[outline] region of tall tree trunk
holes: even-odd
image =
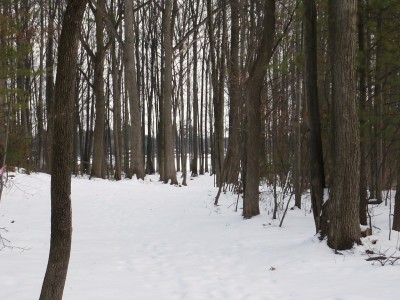
[[[40,72],[39,79],[39,93],[36,113],[37,115],[37,128],[38,126],[37,134],[37,138],[38,138],[36,151],[37,151],[36,161],[38,169],[42,171],[44,163],[43,143],[44,137],[44,117],[43,113],[44,101],[43,94],[44,72],[43,74],[44,68],[44,30],[45,32],[44,24],[45,20],[44,19],[44,9],[46,8],[42,0],[40,11],[40,36],[39,59],[39,68]]]
[[[204,129],[204,133],[205,161],[205,172],[208,173],[209,171],[209,161],[208,157],[209,153],[209,139],[210,136],[210,141],[212,138],[212,128],[210,125],[210,133],[209,137],[208,136],[207,126],[208,126],[207,122],[209,114],[208,103],[209,105],[209,75],[210,71],[209,64],[209,59],[207,59],[206,75],[205,86],[206,91],[205,92],[205,109],[204,107],[205,112]],[[210,124],[211,124],[211,118],[210,120]]]
[[[383,48],[382,27],[383,18],[381,10],[377,17],[377,29],[376,52],[375,88],[374,95],[374,100],[375,116],[376,120],[374,125],[375,135],[375,155],[376,155],[374,163],[375,187],[377,203],[382,203],[382,183],[383,179],[382,175],[383,165],[383,140],[382,136],[383,124],[383,81],[382,77],[384,72],[383,70],[382,62],[384,58]]]
[[[197,48],[197,35],[198,33],[196,29],[193,37],[194,41],[193,42],[193,155],[191,165],[190,163],[191,169],[191,176],[194,177],[198,176],[198,91],[197,68],[198,53]],[[196,21],[192,21],[194,22],[193,27],[197,26]]]
[[[115,165],[114,180],[121,180],[122,168],[122,143],[121,120],[121,90],[120,71],[118,67],[116,48],[115,42],[113,42],[112,51],[112,70],[113,92],[114,107],[113,124],[113,128],[115,156]]]
[[[245,99],[247,124],[246,125],[246,144],[245,171],[243,217],[247,219],[259,214],[259,192],[260,170],[261,146],[261,93],[264,79],[271,56],[272,58],[275,36],[275,0],[266,0],[264,8],[264,17],[262,38],[257,53],[257,57],[252,66],[249,77],[245,84]]]
[[[58,53],[57,76],[55,91],[56,95],[55,100],[54,115],[57,116],[54,120],[54,134],[52,164],[51,191],[51,230],[50,251],[49,258],[40,296],[40,300],[61,300],[63,293],[68,267],[71,247],[72,227],[71,190],[71,166],[72,146],[74,115],[74,93],[76,72],[76,64],[78,53],[78,36],[80,29],[84,11],[86,6],[86,1],[82,0],[69,0],[64,15]]]
[[[359,208],[360,224],[367,225],[367,216],[368,194],[367,171],[367,131],[368,121],[366,117],[367,110],[366,83],[366,71],[367,57],[365,47],[365,7],[364,0],[358,0],[358,42],[360,58],[358,62],[359,66],[358,70],[359,74],[359,92],[360,114],[360,189],[360,206]]]
[[[54,25],[55,20],[56,12],[55,6],[51,0],[47,0],[46,3],[48,10],[48,33],[46,45],[46,103],[48,123],[47,128],[46,143],[46,156],[45,156],[47,167],[46,169],[50,172],[51,170],[52,145],[53,131],[53,127],[52,125],[53,121],[54,99],[54,52],[54,36],[55,32]]]
[[[181,102],[180,112],[181,112],[180,116],[181,146],[181,150],[182,180],[182,185],[187,186],[187,146],[186,142],[187,138],[186,131],[185,106],[184,93],[183,83],[183,79],[184,57],[183,50],[181,47],[180,52],[180,64],[179,85],[180,89],[179,92],[180,104]],[[186,104],[189,105],[189,102]]]
[[[302,171],[302,166],[301,143],[302,145],[301,137],[302,131],[301,133],[302,125],[301,117],[302,105],[302,79],[301,72],[293,61],[292,88],[292,96],[295,101],[295,113],[293,117],[294,121],[295,131],[295,140],[294,145],[295,149],[294,158],[294,170],[293,175],[295,198],[295,206],[300,209],[301,207],[302,187],[301,183]],[[301,33],[296,33],[296,40],[295,40],[297,52],[300,53],[301,51]],[[300,25],[298,28],[302,27]]]
[[[215,37],[212,8],[212,0],[207,0],[207,16],[208,14],[207,23],[208,36],[210,47],[211,77],[212,95],[214,110],[214,140],[212,152],[213,156],[212,160],[213,162],[213,171],[216,175],[216,180],[217,186],[222,186],[222,174],[224,150],[223,148],[224,144],[223,125],[223,109],[224,105],[223,100],[220,96],[224,94],[220,90],[221,87],[218,83],[218,71],[223,72],[222,68],[218,69],[217,61]],[[224,61],[223,53],[220,61]],[[223,81],[219,83],[223,86]]]
[[[124,159],[124,172],[126,176],[126,177],[130,178],[132,177],[131,173],[132,169],[130,167],[130,149],[131,139],[129,121],[129,117],[128,98],[127,93],[125,87],[124,95],[123,100],[124,98],[124,103],[123,101],[124,107],[124,154],[125,152]]]
[[[357,84],[356,77],[356,47],[357,29],[356,25],[357,15],[357,0],[350,0],[346,1],[338,1],[331,4],[334,9],[334,23],[333,80],[333,103],[334,139],[333,164],[334,168],[329,203],[323,206],[327,208],[328,238],[328,245],[336,250],[350,249],[354,243],[360,243],[359,213],[360,153],[360,143],[356,88]]]
[[[320,231],[320,218],[323,201],[323,193],[325,185],[325,180],[323,154],[322,146],[321,131],[319,107],[318,96],[317,69],[317,35],[316,30],[317,24],[317,20],[315,0],[304,0],[304,36],[305,58],[305,90],[307,102],[308,118],[309,146],[309,161],[311,180],[311,200],[316,231]]]
[[[131,166],[132,170],[131,175],[137,174],[136,175],[138,179],[144,179],[145,171],[143,158],[144,154],[143,149],[143,142],[141,126],[141,115],[140,104],[139,89],[137,81],[137,74],[135,68],[135,35],[133,25],[134,16],[133,13],[133,0],[125,0],[125,33],[124,54],[125,76],[126,87],[130,101],[131,128],[132,132],[131,155]]]
[[[200,169],[199,173],[200,175],[204,175],[205,170],[204,165],[205,161],[204,152],[204,133],[203,135],[204,129],[203,123],[204,117],[204,98],[205,94],[204,87],[204,83],[205,77],[204,79],[205,73],[205,55],[203,52],[202,63],[201,84],[201,93],[200,100],[201,98],[200,111]]]
[[[97,3],[97,7],[95,12],[96,32],[96,44],[97,50],[94,59],[94,89],[96,104],[96,114],[94,134],[94,140],[93,157],[91,173],[91,177],[105,178],[105,106],[104,83],[104,59],[105,55],[104,38],[104,22],[105,0],[99,0]]]
[[[223,181],[228,184],[237,185],[239,172],[240,160],[239,146],[240,144],[240,109],[239,111],[241,97],[240,84],[239,46],[239,35],[240,31],[239,26],[240,5],[238,0],[230,0],[231,8],[231,46],[229,64],[229,85],[230,99],[229,122],[229,137],[226,157],[224,163],[224,176]]]
[[[174,150],[174,142],[172,120],[171,113],[172,115],[172,78],[173,50],[172,46],[173,30],[172,23],[173,25],[173,16],[172,12],[173,4],[173,0],[165,0],[165,5],[162,20],[162,27],[164,34],[163,47],[164,45],[164,85],[162,101],[163,101],[163,111],[164,143],[165,148],[164,157],[164,176],[163,180],[166,184],[170,180],[170,184],[178,184],[175,167]]]
[[[147,117],[148,119],[147,124],[148,128],[147,147],[146,174],[154,174],[155,172],[154,164],[152,159],[153,155],[153,148],[152,125],[152,119],[153,101],[153,97],[156,93],[156,79],[154,75],[154,69],[156,56],[157,46],[157,40],[153,38],[151,44],[151,64],[150,68],[151,84],[150,91],[148,99],[148,110]]]

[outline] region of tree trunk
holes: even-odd
[[[367,110],[366,83],[366,70],[367,58],[365,48],[365,35],[364,31],[365,17],[365,9],[364,0],[358,0],[358,42],[360,57],[358,72],[359,72],[359,92],[360,114],[360,189],[360,206],[359,208],[360,224],[367,225],[367,214],[368,196],[367,173],[367,132],[368,121],[366,117]]]
[[[164,45],[164,85],[162,101],[163,101],[163,110],[164,144],[165,148],[164,155],[164,176],[163,180],[166,184],[170,180],[170,184],[178,184],[175,167],[174,150],[174,139],[171,112],[172,114],[172,64],[173,54],[172,41],[173,33],[172,28],[173,18],[172,16],[173,0],[165,0],[165,4],[162,21],[162,27],[164,34],[163,47]]]
[[[153,101],[153,97],[156,93],[156,79],[154,75],[154,68],[156,56],[157,46],[157,40],[152,38],[151,47],[151,59],[150,64],[151,64],[150,68],[151,84],[150,91],[148,99],[148,111],[147,116],[148,120],[147,124],[148,128],[147,145],[147,149],[146,172],[148,174],[154,174],[155,172],[154,164],[152,159],[153,155],[153,147],[152,124],[152,119]]]
[[[208,14],[207,23],[208,36],[210,47],[211,77],[212,99],[214,110],[214,140],[212,152],[212,159],[213,171],[216,175],[216,180],[217,186],[222,185],[223,152],[224,139],[223,130],[223,106],[224,108],[223,98],[220,96],[224,94],[220,90],[222,84],[223,87],[223,81],[218,84],[218,71],[223,72],[222,68],[217,69],[217,62],[215,37],[212,8],[212,0],[207,0],[207,16]],[[224,61],[223,53],[220,61]],[[223,30],[223,35],[226,33]]]
[[[302,168],[302,150],[301,143],[302,145],[301,136],[302,122],[301,118],[302,104],[302,85],[301,83],[302,79],[301,72],[294,61],[293,63],[292,86],[292,94],[295,101],[295,113],[293,117],[294,121],[295,133],[294,149],[295,147],[294,160],[294,170],[293,175],[295,198],[295,206],[301,209],[302,185],[301,186]],[[300,44],[301,37],[301,33],[296,33],[296,48],[298,52],[301,52],[301,42]]]
[[[105,0],[99,0],[97,3],[98,6],[95,12],[96,32],[96,45],[97,51],[94,58],[94,89],[96,104],[96,114],[94,134],[93,160],[92,162],[91,177],[105,178],[105,106],[104,83],[104,58],[105,54],[104,41],[104,18],[103,14],[105,10]]]
[[[317,69],[317,35],[316,31],[317,27],[317,20],[315,0],[305,0],[304,3],[304,36],[305,58],[305,71],[304,75],[305,83],[305,90],[307,102],[308,118],[309,146],[309,161],[311,180],[311,200],[316,231],[320,231],[320,218],[323,201],[323,193],[325,185],[325,180],[323,154],[322,146],[321,131],[319,107],[318,96]]]
[[[191,169],[191,176],[194,177],[198,176],[198,91],[197,68],[197,62],[198,56],[197,58],[198,53],[197,48],[197,30],[196,30],[193,37],[194,41],[193,42],[193,155],[191,165],[190,163]],[[194,22],[193,26],[197,26],[196,21],[192,21]]]
[[[238,0],[232,0],[231,2],[231,50],[229,62],[229,85],[230,99],[229,122],[229,137],[226,157],[224,163],[224,183],[237,185],[239,172],[240,160],[239,146],[240,144],[240,109],[239,111],[241,97],[240,84],[239,46],[239,20],[240,6]]]
[[[397,231],[400,232],[400,147],[398,148],[397,163],[397,182],[395,199],[394,212],[393,222],[392,229]],[[400,144],[400,142],[397,143]]]
[[[145,173],[143,158],[144,155],[143,150],[143,143],[141,127],[141,116],[139,92],[137,81],[137,74],[135,68],[135,41],[134,39],[135,35],[133,27],[133,21],[134,17],[133,12],[133,0],[125,0],[125,32],[124,55],[125,77],[126,86],[130,102],[131,129],[132,131],[131,156],[131,166],[132,170],[131,175],[137,174],[136,175],[138,179],[144,179]]]
[[[243,213],[243,217],[247,219],[259,214],[259,193],[261,142],[261,91],[263,86],[263,82],[272,53],[274,45],[275,35],[275,0],[265,1],[262,39],[257,53],[257,57],[252,66],[249,77],[245,83],[246,119],[247,119],[246,134],[245,181]]]
[[[382,67],[384,56],[383,50],[382,25],[382,13],[380,10],[377,17],[377,27],[376,50],[376,59],[375,82],[374,100],[375,116],[374,128],[375,134],[375,155],[376,155],[374,163],[375,187],[377,203],[382,203],[382,185],[383,177],[382,179],[383,159],[383,139],[382,135],[383,125],[383,78],[383,65]]]
[[[113,122],[114,148],[115,161],[115,165],[114,180],[121,180],[122,168],[122,143],[121,120],[121,86],[120,71],[118,67],[116,48],[115,42],[113,42],[112,51],[112,70],[113,92],[114,109]]]
[[[333,81],[333,130],[334,136],[333,163],[335,167],[333,171],[332,186],[330,192],[330,204],[325,204],[323,208],[329,208],[327,217],[328,229],[328,245],[336,250],[350,249],[354,243],[360,243],[359,213],[360,153],[360,143],[356,88],[356,39],[357,30],[356,26],[357,16],[357,0],[331,2],[334,14],[334,22]]]
[[[48,123],[47,129],[46,142],[45,140],[46,148],[46,156],[45,156],[47,167],[46,169],[50,172],[51,170],[52,145],[53,131],[53,127],[52,125],[53,121],[54,99],[54,56],[53,52],[54,48],[54,35],[55,31],[54,26],[54,22],[56,13],[53,1],[49,0],[45,2],[48,7],[48,31],[49,33],[47,38],[46,47],[46,103]]]
[[[74,93],[76,72],[76,64],[78,53],[78,36],[80,29],[84,11],[86,6],[86,1],[78,0],[69,0],[65,11],[59,45],[58,58],[57,77],[55,91],[56,95],[55,99],[54,114],[54,132],[52,164],[51,191],[51,230],[50,251],[48,263],[44,280],[40,296],[40,300],[61,300],[63,293],[68,267],[71,247],[72,227],[71,190],[71,166],[72,146],[74,115]]]

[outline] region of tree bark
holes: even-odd
[[[239,53],[239,23],[240,5],[238,0],[230,0],[231,8],[231,45],[229,65],[229,90],[230,94],[229,127],[229,137],[226,157],[224,163],[224,183],[237,185],[240,165],[240,155],[239,151],[240,139],[240,109],[239,111],[241,96],[240,76]]]
[[[133,0],[125,0],[125,33],[124,54],[125,76],[126,87],[130,101],[131,131],[132,129],[131,158],[131,165],[132,171],[130,175],[136,174],[138,179],[144,179],[145,173],[143,158],[144,154],[143,149],[143,144],[141,122],[141,115],[139,89],[137,82],[137,73],[135,67],[135,41],[134,39],[135,35],[133,27],[133,21],[134,17],[133,12]]]
[[[395,199],[394,212],[393,222],[392,229],[397,231],[400,232],[400,146],[399,148],[397,158],[397,182]],[[400,142],[397,143],[400,144]]]
[[[315,0],[304,0],[304,33],[305,67],[304,79],[305,83],[305,90],[307,102],[308,119],[309,147],[309,160],[311,188],[311,200],[316,231],[317,233],[320,229],[320,218],[323,201],[323,193],[325,185],[324,163],[323,156],[319,107],[318,96],[317,69],[317,20]]]
[[[217,68],[217,61],[215,37],[212,8],[212,0],[207,0],[207,29],[210,48],[211,77],[212,95],[212,99],[214,111],[214,141],[212,144],[212,170],[215,175],[216,173],[216,180],[217,186],[222,185],[222,175],[224,152],[223,117],[224,107],[223,98],[220,96],[224,94],[220,90],[222,84],[223,87],[223,81],[218,84],[218,71],[223,72],[222,67],[219,71]],[[221,57],[222,62],[225,57]],[[226,34],[224,30],[223,35]]]
[[[331,2],[334,11],[334,22],[333,81],[333,131],[334,135],[333,164],[334,168],[333,172],[332,185],[330,192],[330,203],[323,206],[329,207],[327,220],[328,226],[328,245],[335,250],[349,249],[356,243],[360,243],[359,211],[360,155],[360,143],[356,88],[357,84],[356,73],[356,46],[357,30],[356,26],[357,16],[357,0]]]
[[[112,70],[113,92],[114,111],[113,120],[113,125],[114,145],[115,165],[114,180],[121,180],[122,168],[122,142],[121,119],[121,86],[120,71],[118,67],[116,46],[114,40],[112,48]]]
[[[96,115],[94,133],[93,160],[92,162],[91,177],[105,178],[105,106],[104,83],[104,58],[105,54],[104,41],[104,22],[105,0],[99,0],[97,3],[97,7],[94,13],[95,14],[96,30],[96,44],[97,50],[94,59],[94,89],[96,105]]]
[[[252,66],[249,77],[245,84],[245,93],[246,115],[247,121],[246,128],[245,181],[243,213],[243,217],[247,219],[260,214],[259,205],[259,193],[261,146],[261,93],[264,79],[271,56],[272,58],[275,36],[275,0],[266,0],[264,10],[263,32],[261,42],[257,52],[257,57]]]
[[[375,119],[374,125],[375,141],[375,149],[374,149],[376,157],[375,156],[374,164],[375,188],[377,203],[382,203],[382,199],[383,163],[383,132],[382,134],[383,126],[383,82],[382,78],[383,74],[383,59],[384,61],[382,30],[382,24],[383,20],[382,11],[378,11],[377,22],[376,55],[375,78],[374,97]]]
[[[78,36],[85,8],[87,2],[83,0],[68,0],[67,7],[63,19],[61,35],[59,45],[57,75],[55,91],[54,122],[54,140],[53,138],[51,189],[51,230],[50,251],[49,258],[40,296],[40,300],[61,300],[64,288],[68,267],[71,247],[72,227],[71,190],[71,164],[74,115],[74,91],[75,87],[76,69],[76,64],[78,52]]]
[[[358,0],[358,36],[359,56],[360,54],[358,73],[359,71],[359,92],[360,114],[360,189],[360,206],[359,208],[360,224],[367,225],[367,215],[368,195],[367,172],[367,131],[368,121],[366,117],[367,110],[366,83],[366,73],[367,57],[365,49],[365,9],[364,0]]]
[[[173,54],[172,41],[173,33],[172,28],[173,18],[172,16],[173,0],[165,0],[165,5],[162,20],[162,27],[164,34],[163,47],[164,45],[164,79],[163,100],[163,109],[164,145],[165,149],[164,154],[164,176],[163,180],[166,184],[169,180],[171,184],[178,184],[175,167],[174,150],[174,141],[172,121],[172,64]]]
[[[45,140],[46,148],[46,171],[51,172],[52,143],[53,133],[53,127],[52,125],[53,121],[54,99],[54,52],[53,54],[54,46],[54,35],[55,33],[54,24],[55,17],[56,13],[54,8],[53,1],[49,0],[45,2],[49,10],[48,15],[48,33],[46,45],[46,93],[45,91],[46,99],[46,103],[48,123],[47,129],[46,142]]]

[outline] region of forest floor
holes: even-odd
[[[213,186],[213,177],[206,175],[189,180],[187,187],[178,187],[160,183],[157,176],[146,177],[145,181],[131,180],[113,181],[72,178],[73,225],[73,244],[64,298],[69,300],[182,299],[275,299],[361,299],[400,299],[400,261],[365,261],[369,257],[366,250],[391,256],[399,256],[399,233],[393,232],[389,241],[389,206],[382,205],[372,208],[374,235],[363,239],[364,244],[337,255],[315,236],[313,221],[308,196],[303,197],[303,209],[289,210],[281,228],[278,220],[272,220],[272,196],[267,187],[263,188],[260,216],[245,221],[241,216],[241,201],[237,213],[235,209],[237,196],[228,193],[221,196],[219,206],[212,205],[217,191]],[[0,233],[3,239],[0,243],[0,299],[25,300],[38,299],[48,257],[50,233],[50,176],[43,174],[14,174],[15,178],[9,179],[0,204]],[[282,218],[283,210],[277,215]]]

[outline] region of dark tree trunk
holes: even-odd
[[[115,42],[113,42],[112,51],[112,70],[113,92],[114,109],[113,122],[114,145],[115,165],[114,180],[121,180],[122,168],[122,143],[121,120],[121,80],[120,71],[118,67],[116,48]]]
[[[239,21],[240,5],[238,0],[232,0],[231,2],[231,50],[229,64],[229,85],[230,99],[229,122],[229,137],[226,158],[224,162],[224,183],[237,185],[239,172],[240,160],[239,146],[240,144],[240,109],[239,111],[241,97],[240,84],[239,46]]]
[[[302,170],[302,155],[301,148],[302,140],[301,142],[302,128],[301,112],[302,110],[302,85],[301,83],[302,79],[301,72],[294,61],[293,63],[292,86],[292,94],[295,101],[295,112],[294,116],[295,136],[294,146],[295,150],[294,157],[294,163],[295,163],[293,175],[295,198],[295,206],[301,209],[302,185],[301,186]],[[298,52],[301,52],[301,33],[296,33],[296,48]]]
[[[99,0],[97,4],[98,6],[95,12],[96,30],[96,43],[97,51],[94,58],[94,90],[96,105],[96,115],[94,131],[94,136],[93,159],[91,173],[91,177],[105,178],[105,106],[104,83],[104,58],[105,54],[104,41],[104,22],[105,0]]]
[[[46,146],[46,156],[45,156],[47,167],[46,169],[50,172],[51,170],[52,145],[53,131],[53,127],[52,125],[53,121],[54,99],[54,56],[53,52],[54,48],[54,22],[56,13],[53,1],[49,0],[46,3],[48,7],[49,12],[48,13],[48,31],[49,33],[47,38],[46,49],[46,103],[48,122],[46,140],[45,142]]]
[[[73,137],[74,109],[74,93],[76,72],[76,64],[78,53],[78,36],[84,12],[86,5],[86,1],[80,0],[69,0],[67,6],[63,19],[61,35],[59,45],[58,58],[57,77],[55,90],[56,100],[54,108],[54,134],[52,158],[51,197],[51,230],[50,251],[48,263],[44,280],[40,296],[40,300],[61,300],[64,288],[68,267],[71,247],[72,227],[71,190],[71,164]]]
[[[359,92],[360,114],[360,189],[360,206],[359,208],[360,224],[367,225],[367,214],[368,196],[367,173],[367,156],[368,152],[367,143],[367,131],[368,121],[366,117],[367,110],[366,83],[366,70],[367,58],[365,48],[365,9],[364,0],[358,0],[358,42],[360,58],[358,71],[359,73]]]
[[[141,117],[139,89],[137,81],[137,73],[135,67],[135,45],[133,23],[134,16],[133,13],[133,4],[132,0],[125,0],[125,33],[124,56],[125,76],[125,80],[128,97],[129,97],[132,135],[131,152],[131,167],[132,171],[130,175],[136,174],[137,179],[144,179],[145,173],[143,158],[143,143],[141,125]]]
[[[323,193],[325,185],[325,180],[323,154],[322,146],[321,131],[319,107],[318,96],[317,69],[317,35],[316,30],[317,24],[317,20],[315,0],[305,0],[304,3],[304,36],[305,58],[305,71],[304,75],[305,83],[305,90],[307,102],[308,118],[309,146],[309,158],[311,189],[311,199],[316,230],[318,232],[320,229],[320,218],[323,200]]]
[[[172,32],[173,16],[172,12],[173,4],[173,0],[165,0],[165,5],[163,13],[162,24],[164,35],[163,45],[164,47],[164,69],[163,100],[163,110],[164,143],[165,148],[164,155],[164,175],[162,180],[166,183],[170,180],[170,184],[178,184],[175,167],[174,150],[174,142],[171,112],[172,114],[172,67],[173,51],[172,44],[173,30]]]
[[[209,161],[208,157],[209,153],[209,140],[208,133],[207,129],[208,125],[207,123],[209,115],[209,108],[208,110],[209,98],[209,59],[207,59],[206,78],[205,83],[206,81],[205,87],[206,91],[205,92],[205,106],[204,111],[205,109],[204,115],[205,113],[204,128],[204,141],[205,155],[204,153],[205,159],[205,173],[209,172]],[[211,141],[212,133],[211,135],[212,129],[210,129],[210,139]]]
[[[191,169],[191,176],[194,177],[198,176],[198,91],[197,68],[197,58],[198,60],[197,53],[198,55],[197,46],[197,32],[196,30],[194,35],[193,52],[193,140],[192,138],[193,146],[193,155],[191,165],[190,163]],[[197,26],[194,22],[193,26]]]
[[[270,59],[271,59],[274,45],[275,35],[275,0],[266,0],[264,10],[263,32],[261,42],[257,53],[257,57],[252,66],[249,77],[245,84],[246,117],[247,119],[246,134],[245,183],[243,213],[243,217],[247,219],[259,214],[259,192],[260,170],[261,146],[261,93],[264,79]]]
[[[328,233],[328,245],[336,250],[350,249],[356,243],[360,243],[359,211],[360,155],[360,143],[356,88],[357,84],[356,77],[356,46],[357,30],[356,26],[357,14],[357,0],[331,2],[334,16],[333,80],[333,134],[333,164],[334,168],[329,203],[325,204],[327,215],[326,224],[321,225],[324,229],[323,234]]]
[[[148,111],[147,116],[148,120],[147,124],[148,128],[147,146],[147,150],[146,154],[147,158],[146,163],[146,174],[154,174],[155,170],[153,160],[153,147],[152,124],[152,119],[153,101],[153,97],[156,93],[156,79],[154,75],[154,69],[156,56],[157,46],[157,40],[153,38],[151,42],[151,53],[150,68],[151,84],[150,91],[148,99]]]
[[[218,71],[223,72],[222,68],[218,69],[214,25],[212,9],[212,0],[207,0],[207,27],[210,51],[211,75],[212,99],[214,111],[214,133],[212,147],[212,170],[215,175],[216,173],[216,182],[218,186],[222,185],[222,173],[224,154],[223,145],[224,147],[223,122],[224,105],[222,96],[224,92],[220,90],[224,83],[223,82],[218,82]],[[224,52],[221,55],[221,61],[224,61]],[[225,30],[223,30],[223,35],[225,34]]]
[[[392,229],[397,231],[400,232],[400,146],[399,148],[397,158],[397,182],[395,199],[394,212],[393,222]],[[400,143],[400,142],[398,143],[399,145]]]
[[[205,77],[204,79],[205,71],[205,55],[203,52],[202,63],[201,84],[201,95],[200,100],[201,98],[200,111],[200,169],[199,173],[200,175],[204,175],[204,170],[205,172],[204,165],[205,161],[204,154],[204,133],[203,135],[204,129],[203,123],[204,117],[204,113],[203,115],[204,109],[204,83]]]
[[[375,80],[374,95],[375,120],[374,124],[375,142],[375,153],[374,168],[375,184],[375,188],[377,203],[382,203],[382,183],[383,179],[382,175],[383,165],[383,136],[382,132],[383,128],[383,80],[383,65],[384,55],[383,49],[382,26],[383,18],[381,10],[377,17],[377,27],[376,50]]]

